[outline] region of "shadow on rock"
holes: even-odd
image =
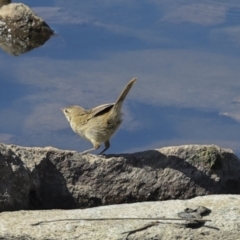
[[[72,209],[77,207],[77,205],[69,190],[67,186],[67,181],[60,170],[58,164],[54,164],[50,159],[47,152],[46,158],[42,159],[38,165],[37,164],[33,171],[33,175],[36,175],[39,180],[39,184],[34,188],[32,188],[29,194],[29,209]],[[60,159],[54,159],[58,161]]]
[[[132,179],[124,180],[128,190],[132,180],[131,190],[136,189],[128,193],[127,197],[123,197],[122,201],[132,199],[132,201],[148,201],[174,199],[187,199],[199,196],[213,194],[240,194],[240,161],[233,153],[225,151],[215,146],[188,145],[186,146],[171,147],[131,154],[117,155],[107,155],[106,159],[118,158],[122,158],[124,163],[119,168],[116,178],[123,178],[125,171],[132,175]],[[116,195],[119,200],[121,193]]]

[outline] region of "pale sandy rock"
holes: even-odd
[[[121,234],[144,226],[153,220],[125,220],[85,221],[80,218],[113,218],[136,217],[149,217],[147,218],[165,217],[176,218],[178,212],[182,211],[186,208],[195,208],[198,206],[204,206],[212,210],[211,214],[202,218],[205,219],[210,219],[212,222],[206,222],[204,226],[195,229],[189,228],[184,228],[182,224],[186,221],[175,221],[159,220],[159,224],[144,230],[131,234],[128,238],[130,240],[134,239],[137,240],[150,239],[161,240],[184,239],[203,240],[207,239],[214,240],[218,239],[231,240],[235,240],[240,239],[240,195],[212,195],[210,196],[198,197],[188,200],[174,200],[128,204],[99,207],[81,210],[56,210],[4,212],[0,214],[0,235],[1,239],[52,239],[82,239],[86,240],[95,239],[103,240],[127,239],[127,233]],[[43,221],[47,221],[39,225],[33,226],[31,225]]]
[[[36,15],[28,6],[22,3],[10,3],[12,4],[7,4],[1,7],[0,13],[1,19],[5,19],[3,20],[10,18],[14,20],[20,20],[26,18],[33,19],[33,18],[39,21],[42,21],[42,19],[37,16]]]

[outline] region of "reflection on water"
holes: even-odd
[[[129,78],[137,76],[139,80],[124,104],[123,124],[111,142],[109,153],[127,152],[171,145],[190,144],[188,143],[215,144],[232,149],[240,155],[240,80],[240,0],[163,0],[81,1],[43,0],[39,1],[23,0],[28,5],[52,27],[57,31],[58,35],[42,47],[15,59],[0,50],[0,142],[31,146],[50,146],[81,151],[91,146],[73,133],[59,109],[63,106],[78,105],[88,109],[98,105],[114,101],[121,88]]]
[[[27,6],[23,4],[19,3],[15,3],[7,4],[11,1],[6,0],[0,2],[0,47],[5,51],[13,55],[17,56],[40,46],[44,44],[54,33],[52,29]]]

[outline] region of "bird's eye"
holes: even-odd
[[[66,113],[68,113],[68,110],[66,109],[63,111]]]

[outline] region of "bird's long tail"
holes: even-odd
[[[110,112],[111,112],[110,116],[113,117],[115,117],[112,115],[119,114],[121,110],[122,104],[127,95],[135,82],[136,82],[137,78],[132,78],[125,87],[119,96]]]
[[[123,102],[130,90],[135,82],[136,82],[137,78],[132,78],[134,79],[131,79],[127,85],[125,87],[119,96],[115,103],[113,107],[114,108],[116,109],[121,108]]]

